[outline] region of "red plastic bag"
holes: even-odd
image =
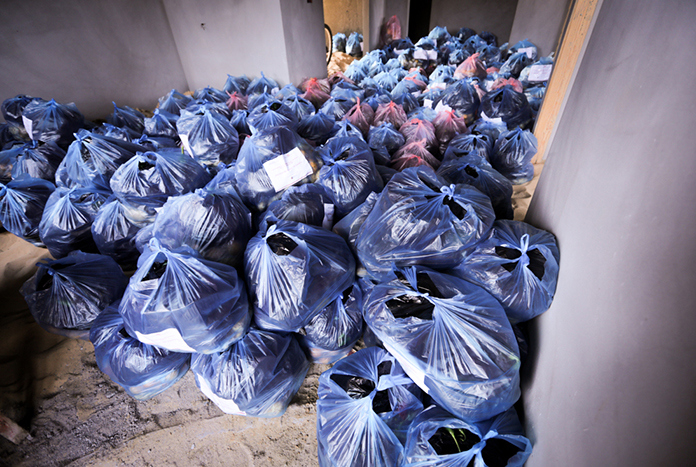
[[[369,104],[365,103],[361,103],[360,98],[358,98],[356,103],[346,114],[343,119],[348,121],[362,132],[363,136],[366,136],[374,119],[374,112]]]
[[[226,104],[230,111],[239,110],[247,110],[247,100],[246,96],[244,96],[235,91],[232,93],[226,92],[229,97]]]
[[[435,170],[439,167],[440,161],[427,149],[425,138],[418,141],[408,142],[397,151],[390,163],[391,167],[398,171],[404,170],[405,168],[421,166],[428,166]]]
[[[402,38],[400,21],[396,15],[394,15],[390,18],[384,23],[381,29],[380,38],[381,46],[387,45],[396,40],[400,40]]]
[[[435,129],[432,123],[426,120],[416,118],[412,118],[404,123],[399,129],[400,133],[405,137],[407,143],[415,141],[425,140],[426,145],[429,150],[437,147],[439,143],[435,134]]]
[[[479,53],[474,53],[460,64],[455,71],[454,76],[455,79],[461,79],[467,77],[477,77],[482,80],[487,77],[487,72],[483,62],[479,58]]]
[[[506,78],[497,78],[494,82],[491,88],[491,91],[495,90],[502,87],[506,85],[510,85],[516,91],[520,93],[524,93],[523,87],[519,80],[512,78],[504,79]]]
[[[432,123],[435,128],[436,136],[440,144],[440,149],[441,153],[444,153],[451,139],[460,134],[468,132],[464,117],[458,117],[453,110],[446,110],[439,113]]]
[[[406,113],[401,105],[398,104],[391,102],[379,105],[374,115],[374,120],[373,125],[377,126],[385,122],[391,123],[395,128],[399,128],[406,122],[407,118]]]

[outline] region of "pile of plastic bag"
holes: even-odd
[[[281,416],[304,379],[311,362],[335,365],[320,377],[316,412],[320,465],[430,465],[521,466],[532,451],[513,409],[520,396],[519,371],[525,355],[523,334],[517,325],[542,314],[553,302],[559,266],[559,252],[554,235],[513,219],[512,186],[532,180],[536,140],[530,131],[554,61],[527,41],[499,46],[494,35],[463,28],[454,34],[439,26],[417,42],[394,36],[380,49],[363,54],[359,34],[334,36],[334,47],[362,57],[341,73],[283,86],[263,74],[255,79],[229,75],[221,89],[208,86],[189,95],[173,90],[162,97],[153,113],[118,105],[101,126],[85,120],[75,106],[22,95],[4,101],[0,165],[0,221],[9,232],[48,250],[54,259],[45,261],[22,289],[32,315],[48,331],[91,339],[100,369],[136,399],[148,399],[166,390],[191,368],[199,389],[226,413],[262,417]],[[362,335],[368,348],[352,354]]]

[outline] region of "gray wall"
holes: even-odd
[[[322,0],[309,3],[305,0],[280,0],[287,63],[289,76],[287,81],[297,85],[304,79],[314,77],[326,78],[327,74],[324,23],[324,14]],[[267,32],[264,27],[263,31]]]
[[[432,0],[430,23],[430,29],[436,26],[446,27],[450,33],[455,33],[462,27],[468,27],[473,29],[477,32],[486,31],[496,34],[500,44],[508,41],[515,16],[518,0],[501,0],[497,1],[483,0],[463,0],[459,1],[449,0]]]
[[[369,15],[370,25],[369,50],[375,49],[379,47],[380,39],[380,33],[382,25],[386,23],[393,15],[397,16],[400,22],[402,37],[408,37],[409,10],[410,4],[410,0],[369,0],[370,8]]]
[[[516,11],[509,41],[513,44],[524,39],[528,39],[536,45],[541,55],[546,56],[555,50],[561,35],[565,18],[572,0],[519,0]]]
[[[694,422],[696,418],[696,254],[696,202],[693,130],[696,126],[696,93],[688,77],[696,74],[696,3],[691,0],[604,0],[527,217],[528,222],[553,232],[560,242],[561,266],[556,298],[550,310],[534,322],[537,345],[523,384],[528,432],[535,448],[527,466],[692,466],[696,457]]]
[[[76,0],[47,1],[27,0],[3,0],[1,8],[2,16],[0,23],[0,102],[21,93],[55,100],[62,103],[74,102],[88,118],[106,117],[112,110],[111,100],[118,104],[144,108],[154,108],[157,98],[174,88],[186,91],[186,81],[161,0],[142,0],[137,2],[126,0],[98,1]]]

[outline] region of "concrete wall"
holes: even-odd
[[[496,1],[482,0],[433,0],[430,21],[430,29],[436,26],[446,27],[450,33],[455,33],[462,27],[468,27],[473,29],[477,32],[486,31],[496,34],[500,44],[508,41],[514,20],[518,0],[500,0]]]
[[[560,243],[561,267],[556,298],[550,310],[534,322],[537,346],[523,383],[528,433],[535,446],[527,467],[588,466],[692,466],[696,453],[693,425],[696,418],[696,338],[696,267],[696,202],[693,130],[696,126],[696,93],[688,77],[696,74],[696,2],[689,0],[604,0],[594,28],[526,220],[555,234]],[[670,77],[664,85],[656,83],[655,76]]]
[[[305,0],[280,0],[287,65],[289,77],[287,81],[297,85],[305,78],[318,77],[323,78],[327,76],[324,24],[324,11],[322,1],[320,0],[309,3]]]
[[[112,110],[112,100],[118,104],[151,109],[157,104],[157,98],[174,88],[186,90],[186,81],[161,0],[142,0],[137,2],[126,0],[99,1],[75,0],[48,1],[4,0],[1,5],[0,40],[0,102],[21,93],[55,100],[62,103],[74,102],[87,118],[105,118]]]
[[[519,0],[517,6],[510,36],[510,43],[513,44],[521,40],[528,39],[536,45],[541,55],[546,56],[555,50],[560,38],[567,12],[573,0]]]

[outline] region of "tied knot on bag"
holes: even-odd
[[[529,256],[526,254],[528,250],[529,246],[529,234],[524,234],[521,238],[520,246],[521,256],[519,260],[520,266],[524,267],[528,266],[530,262]]]
[[[453,199],[455,192],[455,188],[456,188],[454,184],[450,184],[449,186],[442,186],[440,189],[441,192],[451,199]]]

